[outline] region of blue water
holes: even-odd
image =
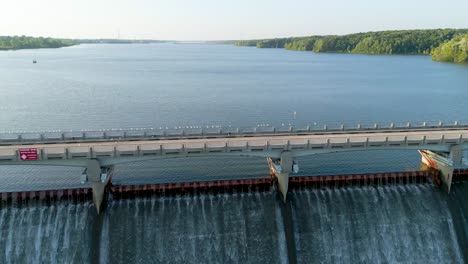
[[[319,54],[272,49],[241,48],[229,45],[175,44],[162,44],[136,45],[84,45],[54,50],[28,50],[0,52],[0,131],[47,131],[61,129],[85,129],[188,126],[198,125],[253,126],[260,124],[290,124],[381,122],[467,120],[468,110],[465,106],[468,93],[468,66],[432,62],[428,56],[376,56],[341,54]],[[37,60],[37,64],[32,63],[33,58]]]

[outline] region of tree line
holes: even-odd
[[[463,35],[465,36],[460,36],[455,38],[448,42],[441,44],[440,46],[433,50],[432,55],[432,59],[438,61],[442,61],[460,63],[468,63],[468,35]]]
[[[99,44],[103,43],[110,44],[137,44],[158,43],[164,41],[148,40],[139,40],[117,39],[64,39],[46,38],[40,37],[18,36],[0,36],[0,50],[12,50],[27,49],[50,48],[58,48],[71,46],[81,44]]]
[[[282,38],[240,41],[235,43],[238,46],[254,46],[260,48],[283,48],[291,50],[296,50],[320,52],[345,53],[378,54],[440,54],[439,46],[454,39],[460,38],[464,35],[468,35],[468,29],[436,29],[432,30],[411,30],[385,31],[360,33],[338,36],[334,35],[291,38]],[[449,45],[458,54],[461,52],[456,48],[465,45],[452,43],[446,46],[443,53],[447,55]],[[433,55],[435,60],[437,60],[442,57]]]
[[[47,38],[40,37],[16,36],[0,36],[0,50],[12,50],[25,49],[48,48],[57,48],[71,46],[77,44],[74,40],[59,39]]]

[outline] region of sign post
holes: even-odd
[[[20,148],[18,151],[19,155],[19,159],[22,161],[34,160],[38,160],[38,153],[37,148]]]

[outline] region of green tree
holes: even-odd
[[[340,36],[316,36],[292,38],[283,38],[245,41],[237,42],[236,45],[241,46],[255,46],[259,48],[284,48],[292,50],[310,50],[317,52],[352,53],[375,54],[429,54],[443,43],[463,35],[468,34],[468,29],[436,29],[432,30],[406,30],[359,33]],[[458,61],[463,60],[465,53],[457,51],[456,60]],[[444,52],[449,53],[446,49]]]
[[[442,44],[440,46],[433,50],[432,55],[432,59],[436,61],[440,61],[460,63],[468,63],[468,34],[463,36],[457,37],[452,40]]]

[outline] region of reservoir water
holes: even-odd
[[[376,56],[341,54],[319,54],[272,49],[241,48],[228,45],[187,44],[111,45],[79,45],[53,50],[29,50],[0,52],[0,132],[128,128],[211,126],[239,127],[340,124],[440,121],[468,123],[468,66],[433,62],[426,56]],[[286,244],[281,213],[275,192],[217,196],[201,195],[193,197],[151,198],[110,202],[108,210],[98,218],[89,204],[60,203],[50,206],[37,204],[0,208],[0,263],[82,262],[113,263],[131,262],[182,263],[240,263],[287,262]],[[467,188],[463,185],[456,186],[453,194],[447,196],[431,185],[412,185],[334,190],[293,191],[290,198],[298,263],[351,263],[402,262],[423,263],[462,263],[468,255]],[[113,183],[122,184],[263,177],[269,173],[264,159],[211,157],[162,160],[117,166]],[[416,169],[420,166],[420,155],[414,151],[347,153],[320,155],[300,158],[301,175],[396,171]],[[80,169],[26,166],[22,167],[0,167],[0,191],[15,191],[80,187]]]
[[[260,124],[288,124],[335,123],[429,121],[450,121],[464,118],[468,112],[465,106],[468,93],[468,66],[431,62],[430,56],[376,56],[345,54],[319,54],[272,49],[241,48],[229,45],[173,44],[138,45],[84,45],[54,50],[32,50],[10,51],[0,53],[0,75],[2,94],[0,98],[0,124],[3,131],[29,131],[33,130],[125,128],[203,125],[228,125],[245,127]],[[37,64],[31,62],[35,57]]]

